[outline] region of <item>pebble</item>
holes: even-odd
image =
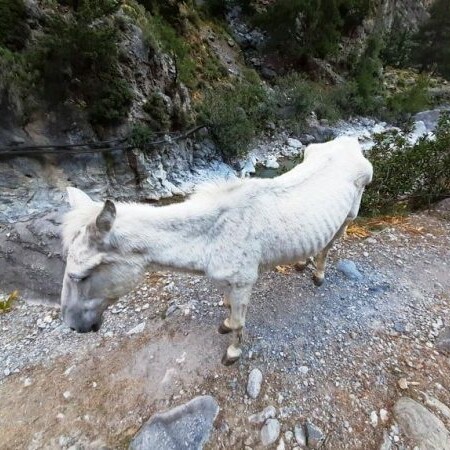
[[[265,423],[261,430],[260,434],[261,442],[263,446],[268,446],[277,441],[280,432],[280,424],[278,420],[273,418],[269,418]]]
[[[70,391],[66,391],[63,393],[63,397],[67,400],[71,398],[72,396],[71,392]]]
[[[267,419],[271,418],[275,418],[276,414],[276,410],[274,406],[268,406],[262,411],[258,413],[251,415],[248,419],[249,422],[255,424],[260,424],[264,423]]]
[[[255,368],[250,372],[247,385],[247,393],[252,399],[256,399],[260,393],[263,377],[262,373],[259,369]]]
[[[283,438],[280,438],[280,440],[276,449],[277,450],[285,450],[286,448]]]
[[[301,446],[306,446],[306,441],[307,443],[305,430],[302,424],[296,424],[294,428],[294,433],[296,442]]]
[[[131,335],[138,334],[144,331],[145,327],[145,322],[142,322],[140,323],[131,329],[127,332],[127,335]]]
[[[300,366],[298,369],[298,370],[302,375],[306,375],[309,371],[309,368],[306,366]]]
[[[376,411],[372,411],[370,414],[370,422],[373,427],[377,427],[378,423],[378,416]]]
[[[287,443],[290,443],[292,440],[294,436],[294,433],[291,431],[289,430],[284,433],[284,437]]]
[[[25,378],[24,382],[24,386],[27,387],[31,386],[32,384],[32,380],[29,378]]]
[[[400,388],[400,389],[404,390],[408,389],[408,383],[406,379],[404,378],[400,378],[398,381],[398,385]]]
[[[386,423],[388,421],[389,417],[388,411],[385,409],[380,409],[379,413],[381,421],[384,423]]]
[[[317,426],[311,422],[307,422],[306,425],[306,431],[307,443],[309,448],[319,448],[322,444],[325,438],[325,436],[322,430]]]

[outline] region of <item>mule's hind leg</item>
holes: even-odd
[[[243,331],[245,324],[246,315],[252,287],[252,285],[247,285],[240,287],[233,287],[229,294],[229,296],[231,311],[230,317],[224,322],[224,326],[232,330],[231,343],[222,359],[223,365],[231,365],[239,359],[242,353],[241,347],[243,338]]]
[[[313,281],[316,286],[321,286],[324,281],[325,271],[328,253],[333,244],[338,238],[344,234],[348,226],[352,219],[347,219],[342,225],[338,231],[328,245],[316,256],[314,260],[315,266],[315,270],[313,273]]]

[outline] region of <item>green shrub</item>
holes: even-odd
[[[414,48],[411,54],[412,62],[419,65],[422,70],[435,70],[441,74],[445,78],[450,79],[450,0],[437,0],[430,6],[430,19],[423,24],[418,32],[414,37]]]
[[[414,114],[424,110],[431,106],[431,102],[429,92],[429,88],[430,84],[429,80],[426,76],[422,76],[409,88],[402,92],[397,93],[387,98],[388,118],[397,119],[402,117],[402,116]]]
[[[171,119],[171,114],[162,96],[163,95],[155,94],[151,96],[149,100],[144,104],[143,109],[151,118],[151,128],[157,131],[168,131],[171,127],[172,120]]]
[[[25,8],[23,0],[0,0],[0,45],[12,50],[18,50],[24,47],[27,36],[27,29],[25,25]]]
[[[400,209],[415,208],[429,205],[433,202],[450,195],[450,117],[443,115],[435,134],[435,139],[422,138],[414,145],[409,144],[405,138],[396,131],[384,133],[376,136],[375,146],[366,155],[372,163],[374,168],[374,175],[373,182],[367,187],[362,199],[362,213],[372,215],[390,212]]]
[[[277,103],[281,109],[281,115],[288,119],[289,122],[303,122],[313,111],[319,119],[327,119],[331,121],[335,121],[342,117],[342,112],[337,101],[338,93],[343,87],[326,87],[320,84],[306,79],[298,73],[294,73],[278,79],[275,88]]]
[[[34,98],[36,87],[39,82],[39,74],[34,70],[29,58],[29,54],[25,52],[24,53],[14,52],[6,48],[0,47],[0,90],[4,90],[8,95],[10,103],[12,106],[15,114],[25,122],[28,116],[32,111],[35,105]]]
[[[323,0],[319,2],[315,0],[279,0],[272,3],[265,11],[255,16],[255,23],[266,30],[269,34],[272,45],[285,55],[299,58],[312,56],[324,58],[337,52],[339,43],[343,34],[352,30],[360,24],[369,11],[370,0]]]
[[[109,12],[115,8],[116,2],[105,0],[99,3],[85,0],[76,15],[67,19],[54,15],[48,21],[46,32],[36,43],[33,58],[33,65],[41,73],[45,97],[57,103],[71,100],[85,107],[93,124],[107,125],[115,123],[126,116],[132,102],[132,92],[120,73],[118,61],[118,32],[112,24],[97,19],[104,12]]]
[[[200,109],[199,120],[207,125],[213,138],[225,157],[229,159],[245,155],[253,138],[264,126],[271,117],[271,101],[270,96],[264,88],[258,83],[250,84],[244,80],[235,86],[218,88],[207,93]]]
[[[141,149],[146,149],[149,143],[155,140],[155,135],[153,130],[147,126],[141,124],[137,124],[132,127],[130,138],[130,143],[133,147]]]
[[[213,17],[224,17],[227,10],[227,4],[228,4],[227,0],[205,0],[204,4],[204,8],[208,14],[209,15]]]

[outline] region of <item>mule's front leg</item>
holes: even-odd
[[[231,332],[232,330],[230,323],[230,319],[228,316],[220,325],[218,331],[221,334],[227,334]],[[223,300],[225,306],[231,311],[231,306],[229,298],[229,296],[225,294]]]
[[[243,339],[243,331],[245,324],[245,320],[252,286],[244,286],[246,287],[234,288],[231,292],[229,296],[231,311],[229,319],[226,319],[223,326],[232,331],[231,343],[222,359],[223,365],[231,365],[239,359],[242,353],[241,347]]]

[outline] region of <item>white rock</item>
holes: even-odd
[[[48,324],[52,322],[53,320],[52,316],[48,315],[44,317],[43,322]]]
[[[305,429],[302,424],[296,424],[294,428],[294,433],[296,442],[301,446],[306,446],[306,436]]]
[[[286,442],[290,443],[292,440],[294,436],[293,432],[289,430],[284,433],[284,437],[286,441]]]
[[[67,400],[71,398],[72,396],[71,392],[70,391],[66,391],[63,393],[63,397]]]
[[[263,446],[268,446],[277,441],[280,431],[280,422],[276,419],[272,418],[267,420],[261,430],[260,436],[261,438],[261,442]]]
[[[255,368],[250,372],[247,385],[247,392],[249,396],[253,399],[257,398],[260,392],[263,378],[262,372],[259,369]]]
[[[370,422],[373,427],[376,427],[378,424],[378,416],[376,411],[372,411],[370,414]]]
[[[279,168],[279,164],[274,156],[269,156],[266,160],[264,164],[266,168],[274,169],[278,169]]]
[[[283,438],[280,438],[280,440],[276,449],[277,450],[284,450],[286,449],[285,444]]]
[[[388,411],[385,409],[380,409],[379,413],[381,421],[384,423],[386,423],[388,421],[389,417]]]
[[[24,381],[24,386],[27,387],[31,386],[32,384],[32,380],[30,378],[26,378]]]
[[[309,369],[307,366],[300,366],[298,370],[299,370],[299,371],[302,375],[306,375],[308,373]]]
[[[286,141],[287,145],[293,148],[298,149],[302,147],[303,145],[300,141],[294,138],[288,138]]]
[[[142,322],[140,323],[131,329],[127,332],[127,335],[131,335],[138,334],[144,331],[145,327],[145,322]]]

